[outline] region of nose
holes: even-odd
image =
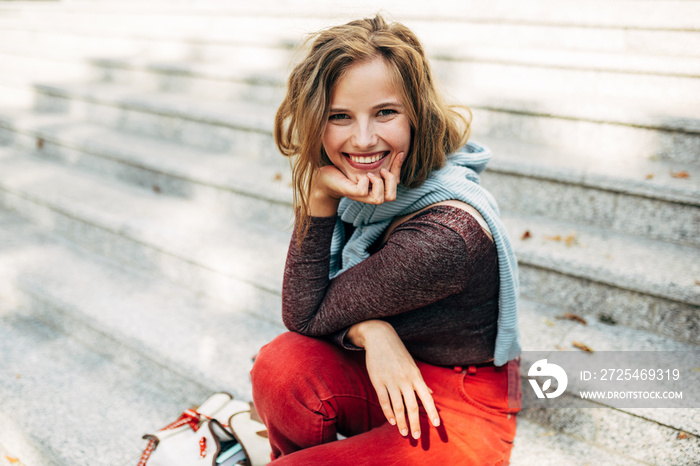
[[[371,119],[359,119],[354,126],[351,140],[352,144],[359,150],[364,151],[368,150],[377,145],[378,139],[375,129],[375,126]]]

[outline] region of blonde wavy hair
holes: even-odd
[[[294,158],[292,164],[292,182],[294,189],[294,204],[297,217],[297,228],[305,232],[309,211],[308,202],[315,172],[322,166],[332,164],[321,143],[328,117],[330,101],[334,85],[350,66],[381,56],[388,65],[394,82],[401,96],[411,125],[412,137],[411,146],[401,169],[400,184],[408,188],[418,187],[425,181],[430,172],[443,166],[447,155],[466,143],[469,136],[471,113],[467,107],[447,105],[436,89],[431,69],[422,46],[414,33],[398,22],[388,23],[379,15],[373,18],[353,21],[343,25],[332,27],[312,35],[305,43],[309,51],[289,76],[286,95],[276,114],[274,132],[275,142],[283,155]]]

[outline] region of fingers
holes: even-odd
[[[404,402],[411,434],[415,440],[416,439],[420,438],[421,433],[420,424],[419,409],[417,401],[415,397],[415,393],[411,388],[410,392],[404,394]]]
[[[380,173],[384,181],[384,197],[386,201],[392,201],[396,199],[397,188],[398,180],[391,172],[383,168]]]
[[[400,390],[395,389],[390,391],[390,395],[393,412],[394,416],[396,420],[396,424],[402,436],[408,436],[409,430],[406,419],[402,394]]]
[[[385,201],[385,193],[384,182],[382,178],[370,172],[368,176],[372,184],[371,187],[371,191],[369,195],[370,203],[381,204]]]
[[[411,435],[415,440],[421,437],[420,418],[420,411],[418,401],[415,397],[417,393],[431,423],[437,428],[440,424],[440,418],[429,389],[425,384],[420,388],[408,387],[402,390],[398,389],[391,390],[388,394],[386,390],[382,390],[378,397],[381,408],[390,425],[396,425],[402,435],[405,436]]]
[[[396,418],[392,409],[392,405],[388,393],[384,390],[380,391],[382,392],[378,392],[378,399],[383,413],[388,421],[392,425],[396,425]]]
[[[398,155],[393,161],[390,170],[396,179],[400,179],[401,168],[406,156],[407,155],[403,152],[402,152],[398,154]]]
[[[357,175],[358,184],[357,195],[356,200],[374,204],[380,204],[395,200],[397,195],[397,187],[399,183],[402,164],[405,159],[405,153],[401,152],[392,162],[391,170],[383,169],[380,170],[380,177],[370,172],[365,175]],[[365,200],[360,198],[366,195]],[[363,183],[361,187],[359,183]]]
[[[400,181],[401,168],[405,158],[405,153],[401,152],[393,159],[390,169],[381,169],[378,175],[371,172],[356,175],[354,179],[348,178],[338,169],[332,165],[321,167],[315,182],[323,192],[335,198],[346,197],[358,201],[371,204],[380,204],[395,200],[397,195],[397,187]]]
[[[432,391],[426,384],[421,388],[417,388],[416,391],[419,397],[429,419],[433,426],[438,427],[440,424],[440,418],[432,396],[431,397]]]
[[[405,153],[400,153],[393,162],[390,170],[383,169],[379,172],[384,180],[385,191],[384,196],[386,201],[392,201],[396,199],[397,191],[397,186],[400,180],[400,173],[402,164],[405,157]]]
[[[357,197],[358,196],[367,196],[369,192],[370,180],[368,176],[363,176],[357,175],[358,181],[355,187]]]

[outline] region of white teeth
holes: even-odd
[[[353,162],[363,164],[370,164],[375,162],[378,161],[384,157],[384,154],[379,154],[369,157],[359,157],[350,155],[349,157]]]

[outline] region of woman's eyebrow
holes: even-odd
[[[396,107],[401,108],[404,106],[398,101],[387,101],[376,105],[371,108],[375,110],[388,107]],[[335,113],[347,113],[351,111],[347,108],[341,107],[331,107],[328,112]]]
[[[374,106],[373,109],[378,109],[388,107],[398,107],[402,108],[404,106],[398,101],[386,101],[388,102],[383,102],[379,104]]]

